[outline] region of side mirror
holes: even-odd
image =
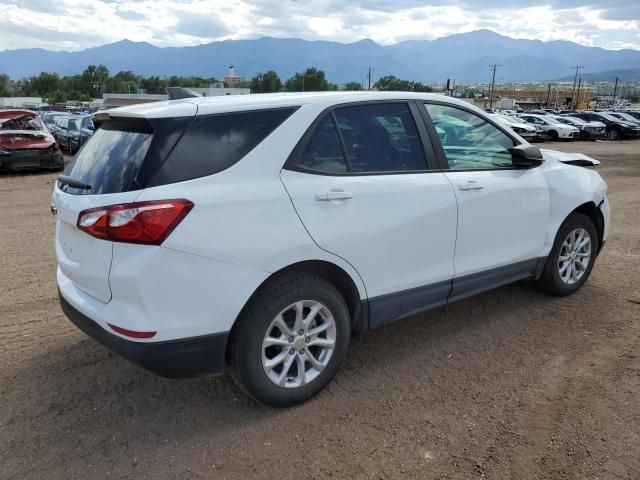
[[[540,165],[544,160],[541,150],[535,146],[522,144],[508,149],[512,157],[512,165],[525,168],[534,167]]]

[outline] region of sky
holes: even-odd
[[[438,0],[429,2],[410,0],[74,0],[0,0],[0,50],[37,47],[52,50],[79,50],[125,39],[148,42],[158,46],[188,46],[230,39],[253,39],[266,36],[303,38],[309,40],[330,40],[346,43],[368,38],[385,45],[413,39],[429,39],[481,29],[489,29],[509,37],[544,40],[569,40],[584,45],[615,49],[629,48],[640,50],[640,0]]]

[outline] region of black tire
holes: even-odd
[[[553,247],[548,257],[541,276],[536,282],[536,286],[541,290],[553,295],[560,296],[568,295],[577,291],[587,280],[592,270],[597,255],[599,250],[599,239],[596,227],[591,219],[582,213],[574,212],[563,223],[560,227],[556,236]],[[569,284],[562,280],[559,267],[560,255],[563,245],[569,234],[578,229],[585,229],[589,235],[591,242],[591,253],[587,267],[581,277],[575,283]]]
[[[554,130],[550,130],[549,133],[550,139],[553,141],[557,141],[559,140],[559,136],[558,132]]]
[[[612,128],[607,131],[607,136],[608,140],[614,141],[620,139],[620,132],[619,130],[615,128]]]
[[[301,273],[279,275],[262,288],[244,309],[232,331],[229,342],[228,365],[232,377],[241,389],[258,402],[275,407],[285,407],[302,403],[320,392],[332,379],[343,362],[349,346],[351,329],[349,310],[342,295],[327,281],[316,275]],[[315,378],[304,385],[290,388],[277,385],[268,377],[262,364],[263,342],[272,321],[284,310],[291,305],[304,300],[310,300],[322,303],[330,312],[335,322],[335,345],[326,365]],[[289,347],[279,347],[284,351]]]

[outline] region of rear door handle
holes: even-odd
[[[474,180],[470,180],[465,183],[459,185],[459,189],[463,191],[478,190],[483,189],[483,185]]]
[[[316,193],[316,200],[319,201],[344,200],[353,198],[353,194],[351,192],[340,190],[332,190],[332,191],[321,193]]]

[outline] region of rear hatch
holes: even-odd
[[[110,205],[133,202],[143,190],[137,181],[138,173],[147,156],[154,154],[154,132],[150,121],[137,118],[112,118],[101,126],[74,159],[65,172],[66,176],[85,184],[88,188],[80,188],[58,181],[53,191],[52,204],[56,212],[56,252],[58,265],[63,274],[77,287],[92,297],[106,304],[111,298],[109,275],[113,251],[113,242],[96,238],[80,230],[77,225],[79,215],[83,210]]]

